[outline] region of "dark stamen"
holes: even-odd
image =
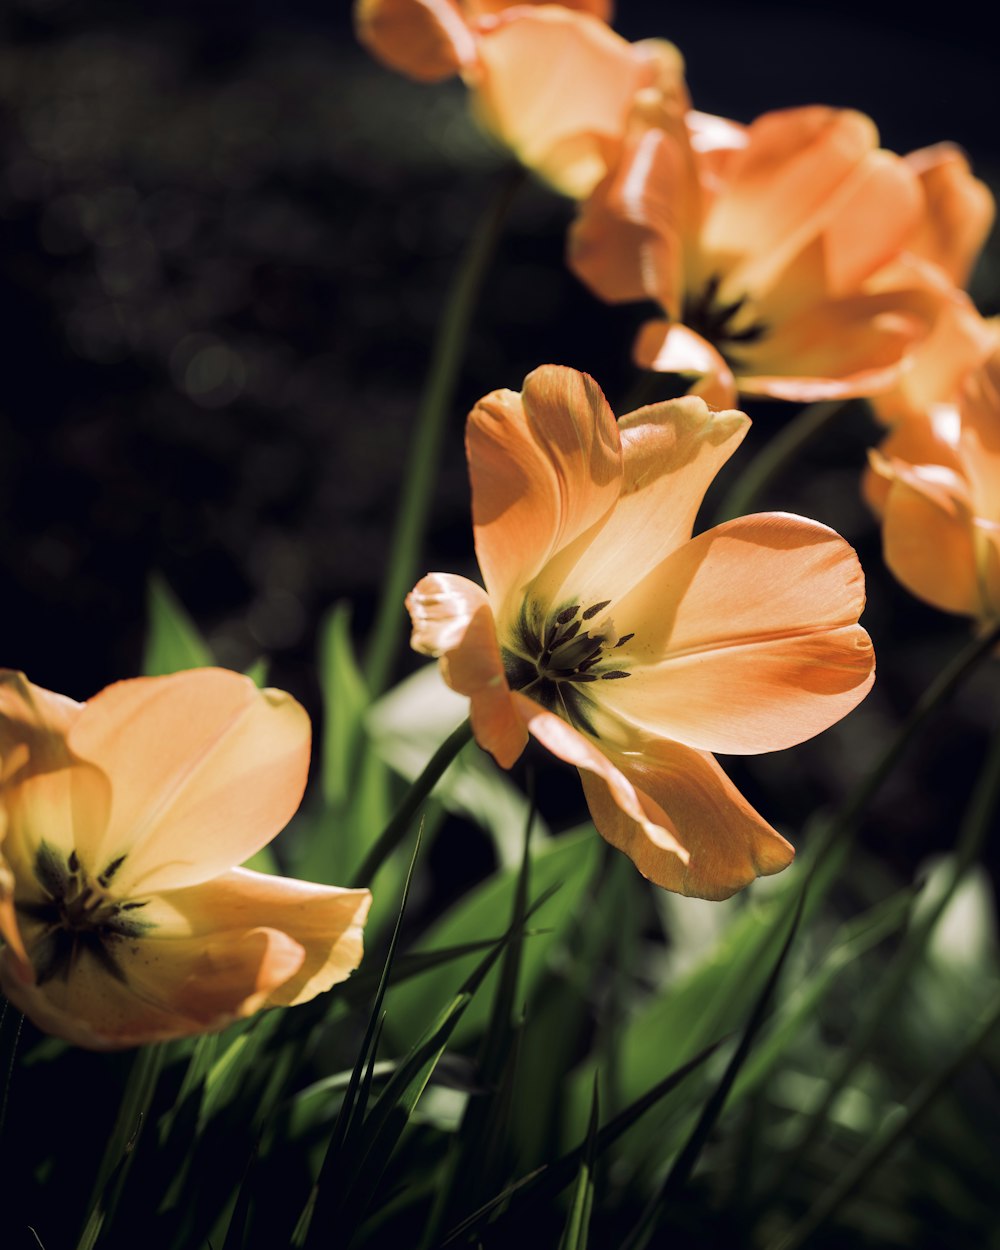
[[[573,605],[565,609],[556,616],[556,623],[560,625],[565,624],[572,620],[580,610],[580,605]]]
[[[584,611],[583,615],[583,619],[588,620],[592,618],[609,606],[611,599],[593,605]]]
[[[602,680],[607,680],[627,678],[631,675],[629,672],[620,670],[613,670],[600,675]]]
[[[634,631],[621,637],[615,644],[615,649],[621,646],[631,640],[635,635]]]
[[[103,886],[107,886],[125,861],[126,857],[124,854],[110,862],[103,872],[99,874],[97,880]]]

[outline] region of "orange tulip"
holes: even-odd
[[[738,411],[714,412],[695,396],[650,406],[616,420],[596,382],[575,370],[545,365],[527,377],[522,392],[496,391],[479,402],[468,417],[467,436],[476,549],[486,589],[460,576],[432,572],[408,596],[415,650],[439,657],[446,683],[469,698],[475,739],[505,768],[514,764],[531,734],[556,755],[578,767],[596,829],[659,886],[717,900],[790,863],[793,849],[740,795],[710,753],[756,753],[798,744],[838,720],[858,703],[874,680],[871,640],[857,622],[864,603],[863,576],[852,549],[830,529],[802,518],[773,513],[734,520],[691,538],[693,522],[706,488],[743,438],[750,421]]]
[[[306,781],[311,729],[305,712],[287,693],[256,689],[249,679],[224,670],[204,669],[170,676],[118,682],[83,705],[33,685],[21,674],[0,670],[0,935],[0,988],[39,1027],[84,1047],[109,1049],[211,1031],[265,1007],[300,1004],[347,977],[359,963],[370,892],[309,884],[234,867],[268,843],[296,811]]]
[[[688,107],[681,56],[673,46],[657,39],[632,44],[613,32],[604,21],[609,6],[596,0],[583,0],[571,5],[517,4],[468,0],[461,6],[451,0],[361,0],[356,12],[359,37],[380,60],[414,77],[428,82],[460,72],[472,92],[472,111],[482,126],[531,170],[562,193],[579,199],[589,194],[616,160],[629,126],[655,124]]]
[[[453,76],[474,63],[476,58],[475,33],[482,19],[488,19],[514,8],[540,7],[546,0],[519,0],[513,4],[505,0],[356,0],[355,23],[359,39],[376,58],[391,68],[419,81],[432,82]],[[589,13],[606,23],[611,19],[611,0],[561,0],[559,7]]]
[[[998,343],[990,357],[967,377],[957,403],[937,405],[926,418],[903,421],[870,457],[871,466],[865,493],[882,518],[884,558],[891,571],[914,595],[943,610],[972,617],[986,625],[1000,620],[1000,347]]]
[[[669,319],[646,324],[635,346],[638,363],[655,370],[692,373],[703,379],[698,389],[714,402],[734,402],[736,391],[801,401],[871,394],[892,385],[908,352],[925,334],[952,293],[951,280],[928,259],[945,257],[944,224],[956,199],[954,175],[924,176],[918,164],[878,149],[874,123],[858,113],[816,106],[766,114],[746,128],[694,114],[684,124],[649,129],[628,139],[620,163],[587,201],[571,234],[570,264],[601,298],[616,301],[655,298]]]

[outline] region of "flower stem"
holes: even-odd
[[[721,503],[714,520],[715,525],[749,513],[757,506],[757,500],[766,488],[787,468],[799,451],[824,429],[843,409],[848,401],[838,400],[812,404],[803,409],[749,461]]]
[[[414,582],[434,490],[447,416],[451,407],[472,315],[514,194],[524,179],[520,167],[510,172],[488,206],[464,252],[454,278],[432,348],[430,364],[421,397],[407,462],[408,468],[395,521],[389,559],[365,663],[369,691],[373,699],[384,691],[389,682],[405,619],[402,601]]]
[[[356,887],[370,884],[381,866],[388,857],[401,843],[414,816],[445,771],[472,737],[471,719],[465,719],[441,745],[416,779],[353,876],[351,885]]]

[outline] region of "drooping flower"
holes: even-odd
[[[662,124],[630,136],[618,165],[587,200],[571,234],[569,257],[572,268],[600,297],[614,301],[656,299],[667,316],[642,328],[634,349],[638,363],[655,370],[696,374],[702,380],[695,389],[716,404],[734,403],[736,391],[799,401],[867,395],[892,386],[909,351],[924,337],[954,293],[953,280],[939,262],[966,257],[973,232],[950,244],[948,227],[962,182],[944,157],[908,160],[879,149],[877,131],[870,119],[853,111],[814,106],[765,114],[747,127],[690,113],[681,124]]]
[[[235,867],[269,842],[294,814],[305,786],[311,731],[307,714],[290,696],[278,690],[258,690],[248,678],[215,668],[166,676],[118,682],[83,704],[33,685],[21,674],[0,669],[0,935],[0,989],[43,1030],[90,1048],[110,1049],[214,1030],[265,1007],[300,1004],[347,977],[360,961],[370,893],[285,879]]]
[[[469,698],[476,741],[509,768],[533,736],[561,759],[578,766],[595,827],[651,880],[671,890],[718,900],[791,862],[793,848],[740,796],[711,753],[753,754],[801,743],[853,709],[872,684],[874,660],[869,638],[857,622],[864,603],[863,576],[852,549],[833,530],[785,513],[739,518],[691,538],[694,518],[709,483],[742,440],[750,421],[738,411],[714,412],[696,396],[650,406],[616,420],[594,379],[571,369],[544,365],[526,378],[522,392],[496,391],[480,401],[468,417],[467,438],[476,550],[486,589],[460,576],[432,572],[408,596],[415,649],[439,657],[446,683]]]
[[[490,0],[361,0],[355,11],[359,38],[381,61],[419,80],[433,81],[459,72],[472,93],[472,111],[482,126],[517,157],[519,161],[564,194],[577,198],[586,197],[616,161],[627,130],[632,126],[650,124],[687,107],[682,57],[671,44],[654,39],[632,44],[607,27],[609,5],[598,0],[583,0],[570,4],[508,4]]]
[[[899,581],[918,597],[943,610],[971,617],[986,626],[1000,620],[1000,346],[998,342],[988,360],[968,374],[956,403],[934,405],[928,414],[901,422],[871,456],[865,493],[881,518],[885,562]]]

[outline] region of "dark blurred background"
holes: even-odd
[[[0,303],[5,344],[0,405],[0,661],[79,699],[140,668],[147,574],[158,569],[207,634],[221,662],[241,668],[263,653],[273,658],[272,677],[318,711],[313,659],[317,622],[337,599],[352,599],[360,639],[370,621],[431,337],[458,252],[503,176],[506,158],[469,122],[462,85],[416,86],[380,68],[354,43],[347,1],[314,2],[7,0],[0,20]],[[972,25],[875,4],[666,6],[654,0],[620,0],[618,27],[627,37],[668,36],[685,52],[695,106],[746,120],[769,108],[816,102],[854,106],[876,118],[886,146],[902,152],[947,138],[963,145],[980,177],[999,187],[995,50]],[[461,431],[465,410],[486,390],[511,385],[544,360],[593,372],[615,403],[635,380],[627,355],[642,308],[609,309],[592,299],[561,264],[570,204],[531,183],[518,196],[471,335],[438,490],[424,567],[473,572]],[[961,646],[968,626],[917,604],[884,574],[875,527],[857,496],[858,473],[876,428],[856,404],[764,502],[832,523],[858,546],[871,583],[867,624],[876,639],[881,679],[865,708],[814,744],[731,768],[752,798],[779,790],[785,811],[768,815],[792,826],[855,779],[947,654]],[[905,874],[929,851],[947,848],[1000,698],[996,673],[979,677],[923,739],[874,812],[867,837],[885,864]],[[999,312],[1000,261],[995,235],[972,288],[985,313]],[[748,449],[760,447],[792,410],[756,403]]]

